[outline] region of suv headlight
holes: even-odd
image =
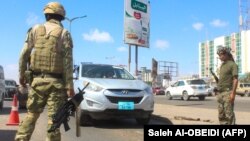
[[[94,84],[90,83],[88,87],[86,89],[89,91],[99,92],[99,91],[103,90],[103,88]]]

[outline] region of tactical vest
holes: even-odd
[[[44,25],[38,25],[37,29],[36,30],[34,43],[34,47],[31,54],[30,63],[30,67],[34,72],[49,73],[60,73],[60,75],[63,71],[63,48],[60,46],[62,45],[61,40],[61,35],[63,31],[63,27],[58,27],[54,29],[50,32],[46,34],[46,29]]]

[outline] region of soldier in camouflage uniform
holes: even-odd
[[[219,58],[222,62],[220,69],[219,76],[219,80],[217,85],[218,93],[217,97],[218,105],[218,113],[219,123],[222,125],[226,124],[229,125],[234,125],[235,123],[234,104],[238,79],[238,67],[237,65],[234,61],[232,54],[230,52],[230,48],[219,46],[218,49],[217,53],[219,57]]]
[[[56,2],[51,2],[46,5],[44,9],[44,13],[46,18],[46,22],[44,24],[36,25],[29,30],[27,34],[27,38],[21,53],[19,63],[19,77],[20,85],[25,86],[28,80],[25,76],[25,72],[28,68],[31,72],[29,77],[33,77],[33,81],[31,81],[27,104],[27,115],[20,124],[15,138],[16,141],[29,141],[34,130],[36,122],[40,115],[43,111],[46,105],[48,109],[48,130],[52,124],[52,116],[57,110],[60,106],[66,102],[67,98],[75,95],[73,88],[73,67],[72,50],[73,46],[72,41],[70,34],[67,30],[63,28],[61,22],[65,17],[65,12],[64,8],[60,3]],[[56,131],[47,134],[46,141],[61,141],[61,134],[59,129],[54,130]]]

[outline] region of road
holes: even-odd
[[[217,108],[217,104],[216,97],[214,96],[205,97],[207,98],[203,101],[198,100],[198,98],[192,98],[188,101],[186,101],[179,99],[167,100],[164,95],[158,95],[154,97],[156,98],[155,99],[156,103],[161,104],[169,105],[191,107],[207,108],[211,109],[215,109]],[[249,112],[250,110],[250,97],[246,97],[236,96],[235,101],[235,109],[236,111]]]
[[[76,138],[75,133],[75,117],[70,117],[69,125],[71,129],[65,132],[62,124],[61,128],[62,136],[62,141],[67,141],[71,140],[76,141],[84,140],[93,141],[143,141],[143,126],[139,126],[134,119],[109,120],[100,121],[96,126],[81,127],[81,137]],[[177,107],[179,111],[182,106],[184,110],[190,107],[191,112],[193,107],[198,107],[203,108],[206,112],[206,109],[211,109],[211,110],[216,108],[216,101],[215,97],[207,97],[205,101],[200,101],[195,99],[191,99],[190,101],[177,100],[173,100],[169,101],[165,99],[165,96],[155,96],[156,104],[159,105],[163,105]],[[1,119],[0,124],[0,138],[8,141],[12,141],[15,135],[16,131],[18,127],[16,126],[4,126],[8,118],[9,114],[11,110],[11,101],[6,101],[4,106],[4,110],[0,112]],[[37,122],[36,128],[32,137],[31,141],[44,141],[46,134],[46,127],[47,123],[46,112],[46,108],[44,112],[40,117]],[[236,102],[237,103],[236,110],[245,111],[249,107],[250,101],[250,97],[237,97]],[[169,118],[164,119],[153,117],[149,124],[157,124],[172,125],[172,119],[167,119]],[[24,117],[26,110],[19,110],[20,120]],[[186,122],[177,121],[182,124]],[[248,121],[244,123],[249,123]],[[195,121],[192,122],[195,124]],[[160,112],[156,112],[159,114]],[[246,111],[249,112],[250,110]],[[170,113],[167,114],[170,115]]]
[[[81,127],[81,137],[76,137],[75,132],[76,134],[75,118],[71,116],[69,122],[70,130],[65,133],[63,125],[61,127],[62,136],[63,140],[61,141],[70,141],[68,140],[77,141],[83,140],[92,141],[143,141],[143,126],[138,125],[134,119],[109,120],[98,121],[98,125],[94,126]],[[1,138],[7,141],[13,141],[18,126],[5,126],[5,124],[8,120],[9,114],[10,114],[12,101],[10,100],[4,102],[4,110],[0,112],[1,121],[0,122],[0,138]],[[44,111],[40,116],[37,122],[35,130],[31,139],[31,141],[45,141],[46,132],[47,118],[46,114],[48,113],[46,107]],[[152,119],[149,124],[168,124],[166,125],[172,124],[171,121],[166,120]],[[24,116],[27,110],[19,110],[19,116],[20,122]]]

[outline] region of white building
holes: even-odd
[[[248,31],[243,31],[239,34],[240,33],[232,33],[231,35],[218,37],[213,40],[203,42],[199,43],[199,76],[202,77],[211,77],[211,72],[210,74],[209,68],[213,68],[211,69],[217,74],[218,69],[220,66],[221,62],[218,57],[217,52],[217,47],[220,45],[230,47],[235,60],[238,65],[239,71],[239,75],[243,75],[248,72],[250,72],[250,30],[246,30]]]

